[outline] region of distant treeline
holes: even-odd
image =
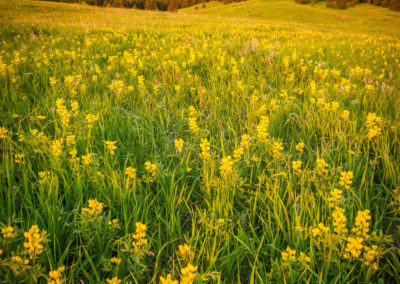
[[[344,9],[355,5],[359,3],[366,3],[370,4],[384,7],[396,11],[400,11],[400,0],[326,0],[325,2],[327,7],[329,8],[333,8]],[[296,3],[303,4],[309,4],[314,5],[319,0],[295,0]]]
[[[174,11],[178,9],[188,7],[207,2],[210,0],[46,0],[56,2],[77,3],[105,7],[120,7],[142,9],[151,10],[170,11]],[[226,4],[234,2],[240,2],[245,0],[221,0]]]

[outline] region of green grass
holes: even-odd
[[[0,205],[0,283],[43,282],[50,279],[49,272],[65,265],[61,278],[67,283],[102,283],[116,276],[125,283],[158,283],[169,274],[182,283],[185,275],[196,282],[229,283],[322,283],[399,282],[400,162],[400,64],[397,14],[383,8],[360,5],[344,11],[328,10],[321,3],[315,7],[297,5],[288,1],[252,1],[229,5],[207,3],[207,8],[181,10],[177,13],[161,13],[22,0],[14,2],[0,0]],[[32,225],[44,231],[26,245]],[[210,159],[202,158],[207,145],[203,139],[210,142]],[[189,264],[197,267],[196,274],[184,273]],[[175,145],[176,138],[185,141],[181,153]],[[106,141],[115,141],[116,149],[107,148]],[[154,174],[145,163],[149,161],[156,166]],[[359,236],[360,249],[350,247]],[[346,171],[354,175],[349,181],[342,177]],[[349,232],[338,232],[338,225],[344,225]],[[28,249],[39,243],[44,247],[34,251]],[[140,222],[148,226],[143,235]],[[192,248],[184,254],[183,244]],[[332,197],[337,190],[341,191],[337,199]],[[354,21],[336,20],[338,16]],[[290,257],[288,248],[297,252]],[[148,244],[134,245],[146,239]],[[371,24],[385,22],[387,26]]]
[[[325,2],[319,2],[313,8],[310,4],[304,5],[297,4],[293,6],[295,1],[287,0],[251,0],[225,5],[221,2],[215,2],[205,3],[206,8],[202,8],[202,4],[197,5],[198,9],[194,6],[180,10],[179,13],[190,14],[197,14],[213,16],[236,17],[251,19],[264,20],[270,23],[277,23],[303,26],[312,29],[332,30],[333,29],[346,32],[361,33],[379,33],[383,32],[386,34],[399,35],[400,27],[400,20],[399,13],[391,11],[388,9],[366,4],[360,4],[345,10],[331,9],[325,8]]]

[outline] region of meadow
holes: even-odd
[[[297,5],[288,0],[252,0],[236,4],[207,3],[207,8],[186,8],[175,14],[23,0],[15,1],[0,0],[0,283],[335,283],[394,283],[400,280],[400,14],[375,6],[359,5],[346,11],[326,10],[323,3],[314,7]]]

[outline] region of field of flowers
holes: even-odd
[[[57,21],[44,22],[38,9],[36,17],[21,19],[22,10],[13,14],[3,8],[0,30],[0,283],[62,283],[346,283],[356,282],[393,283],[400,279],[400,38],[384,34],[355,34],[246,20],[138,12],[129,24],[112,26],[98,18],[99,25],[72,21],[72,13]],[[30,2],[23,0],[21,8],[29,9]],[[114,11],[90,7],[94,11]]]

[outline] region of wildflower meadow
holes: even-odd
[[[375,6],[359,5],[345,11],[329,10],[326,22],[310,22],[315,11],[327,12],[325,4],[302,6],[288,0],[270,0],[288,8],[288,18],[281,19],[243,14],[239,11],[255,13],[265,0],[252,0],[244,2],[205,8],[189,8],[173,13],[94,7],[86,5],[23,0],[14,1],[0,0],[0,283],[176,283],[395,283],[400,281],[400,30],[399,13]],[[302,9],[298,21],[292,20],[296,9]],[[260,15],[267,15],[269,10],[260,10]],[[354,20],[334,20],[335,16]]]

